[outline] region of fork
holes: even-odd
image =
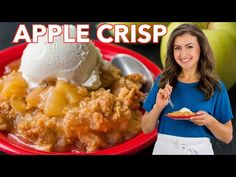
[[[168,101],[171,107],[174,108],[174,105],[170,98],[169,99]]]
[[[170,98],[169,98],[168,102],[173,109],[174,107],[174,105]],[[169,79],[167,83],[169,86]]]

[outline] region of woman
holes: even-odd
[[[207,39],[201,29],[194,25],[190,24],[182,24],[175,29],[170,36],[167,48],[166,64],[162,74],[156,79],[153,87],[144,103],[143,107],[146,111],[142,119],[142,128],[144,133],[152,132],[156,128],[158,128],[158,136],[154,147],[153,154],[209,154],[214,154],[210,139],[214,137],[228,144],[232,139],[232,124],[231,120],[233,117],[230,103],[227,91],[223,83],[214,72],[214,57]],[[164,116],[168,113],[179,110],[185,107],[198,114],[188,120],[175,120]],[[168,102],[170,98],[174,105],[173,109]]]

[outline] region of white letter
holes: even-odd
[[[125,36],[128,34],[129,30],[127,26],[123,25],[115,25],[115,30],[114,34],[115,38],[115,43],[119,43],[120,42],[120,38],[122,39],[124,43],[129,43],[129,41],[127,37]]]
[[[138,30],[141,35],[145,36],[145,38],[144,39],[140,37],[139,37],[138,41],[141,43],[146,43],[150,42],[151,38],[151,37],[150,33],[145,31],[144,29],[150,29],[150,25],[145,24],[138,27],[140,28]]]
[[[75,42],[75,38],[70,38],[70,34],[71,30],[70,25],[64,25],[64,42],[67,43],[71,43],[69,42],[74,43]]]
[[[158,37],[161,36],[165,35],[167,33],[167,29],[166,26],[162,25],[154,25],[153,28],[154,28],[153,31],[153,43],[158,43]],[[161,29],[161,31],[158,30]]]
[[[131,43],[136,43],[136,25],[131,25],[131,33],[130,31],[131,35]]]
[[[46,27],[43,25],[33,25],[33,31],[32,29],[33,37],[32,42],[37,43],[38,41],[38,37],[40,36],[44,36],[46,33]]]
[[[113,28],[114,27],[110,24],[102,24],[104,25],[100,25],[97,30],[97,37],[101,42],[105,43],[109,43],[113,42],[113,38],[111,37],[105,38],[103,35],[103,31],[106,29],[112,30]]]
[[[62,27],[59,25],[49,25],[48,28],[48,41],[49,43],[53,43],[54,42],[54,38],[55,36],[59,36],[62,32]]]
[[[84,43],[89,43],[90,41],[91,40],[87,37],[89,36],[89,32],[87,31],[82,31],[83,29],[87,30],[89,29],[89,25],[87,24],[83,24],[85,25],[77,25],[77,42]]]
[[[31,40],[29,36],[28,32],[25,26],[26,25],[21,25],[23,24],[19,25],[18,29],[13,40],[13,43],[18,43],[20,39],[21,40],[25,40],[27,42],[31,42]]]

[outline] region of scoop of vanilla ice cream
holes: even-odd
[[[94,89],[98,88],[101,84],[99,76],[99,70],[101,59],[101,55],[99,49],[91,42],[87,44],[75,43],[63,43],[63,35],[58,36],[54,38],[54,43],[47,43],[47,35],[44,36],[39,38],[38,43],[32,43],[28,44],[24,51],[21,59],[21,63],[19,71],[21,72],[24,79],[28,82],[29,88],[37,87],[45,80],[50,78],[54,78],[71,82],[77,85],[84,86],[89,88]],[[76,33],[76,29],[74,25],[70,25],[70,36],[75,37]]]
[[[184,107],[184,109],[183,107],[180,111],[179,109],[179,112],[193,112],[189,109]]]

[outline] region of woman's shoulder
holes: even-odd
[[[227,89],[223,81],[221,80],[219,80],[219,85],[221,90],[224,89],[222,90],[227,90]]]
[[[217,86],[215,90],[216,90],[216,93],[225,92],[227,92],[227,89],[223,81],[221,80],[219,80],[218,88]]]
[[[162,74],[159,74],[155,79],[155,83],[158,83],[160,80],[162,76]]]
[[[159,88],[159,82],[162,76],[162,74],[160,74],[157,76],[156,77],[154,80],[154,86],[158,86],[156,87]]]

